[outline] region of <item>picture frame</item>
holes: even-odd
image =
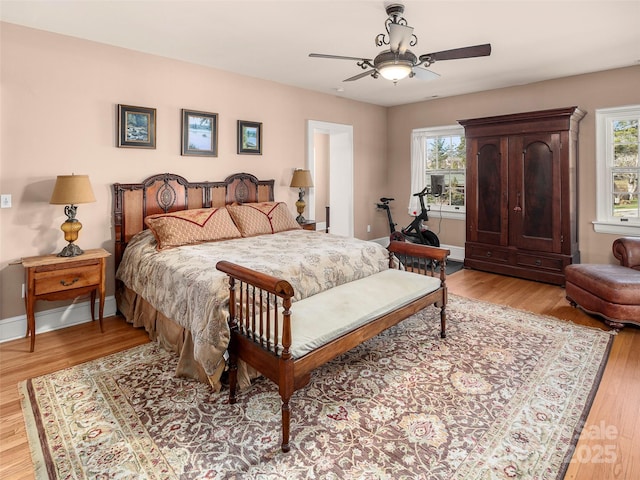
[[[182,109],[182,142],[181,155],[186,156],[206,156],[217,157],[218,151],[218,114],[214,113],[192,110]]]
[[[118,147],[133,148],[141,148],[156,149],[156,108],[134,106],[118,104]]]
[[[262,123],[242,120],[238,120],[237,127],[237,154],[245,154],[262,155]]]

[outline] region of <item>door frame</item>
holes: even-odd
[[[330,233],[354,237],[354,188],[353,173],[354,169],[353,140],[353,126],[323,121],[307,120],[307,165],[315,184],[315,146],[314,133],[321,133],[328,134],[330,138],[329,153],[329,185],[330,227]],[[315,189],[311,189],[308,196],[309,211],[314,213],[316,200]]]

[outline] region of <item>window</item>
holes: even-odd
[[[465,207],[466,149],[464,130],[460,125],[453,126],[417,129],[412,132],[412,196],[410,197],[409,214],[414,216],[419,209],[418,199],[413,194],[419,192],[426,186],[430,187],[430,193],[425,199],[430,207],[432,215],[448,218],[464,218]],[[440,189],[442,194],[435,195]]]
[[[639,127],[640,121],[640,105],[596,110],[596,158],[597,180],[597,219],[594,223],[595,231],[604,233],[625,234],[640,234],[640,208],[638,199],[639,195],[640,163],[639,151],[640,139]]]

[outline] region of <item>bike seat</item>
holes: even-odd
[[[380,201],[385,203],[391,201],[392,201],[395,199],[393,198],[382,197],[381,199],[380,197]]]

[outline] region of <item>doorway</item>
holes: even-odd
[[[308,212],[317,212],[316,204],[318,198],[323,199],[330,212],[330,233],[352,237],[354,233],[353,178],[353,127],[348,125],[309,120],[307,126],[307,164],[313,179],[315,188],[310,189],[308,200]],[[318,140],[324,144],[328,143],[328,148],[323,148],[316,144]],[[323,231],[326,224],[321,222],[316,228]],[[328,142],[323,141],[322,136],[328,136]],[[322,183],[316,183],[316,171],[319,179]],[[324,209],[325,205],[318,205],[319,209]],[[323,153],[316,155],[318,150]]]

